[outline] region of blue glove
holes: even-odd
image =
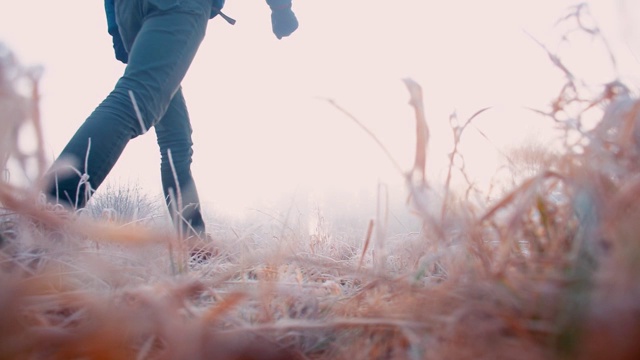
[[[292,10],[291,6],[279,7],[272,6],[271,20],[272,24],[272,30],[278,39],[281,39],[290,35],[298,28],[299,24],[295,14]]]

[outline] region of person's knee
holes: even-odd
[[[173,137],[166,137],[161,141],[159,143],[162,160],[169,160],[169,156],[175,164],[188,163],[190,164],[193,156],[193,143],[189,137],[179,136]]]
[[[148,86],[123,78],[118,83],[112,94],[121,109],[125,109],[126,115],[125,119],[135,132],[135,136],[146,133],[149,129],[157,123],[159,119],[163,116],[167,109],[170,99],[164,99],[159,91],[155,91]]]

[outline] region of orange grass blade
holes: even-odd
[[[362,266],[364,259],[366,253],[369,247],[371,238],[372,236],[374,224],[374,220],[372,218],[369,222],[367,232],[365,238],[364,246],[361,255],[358,266],[358,270],[360,270]]]
[[[248,295],[244,293],[233,293],[216,306],[212,308],[204,314],[203,319],[206,322],[212,322],[216,321],[219,317],[233,309],[236,306],[242,302]]]

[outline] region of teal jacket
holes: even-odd
[[[115,36],[118,34],[118,27],[116,21],[114,0],[105,0],[105,9],[107,20],[108,27],[108,31],[110,35]],[[212,5],[211,18],[215,17],[220,11],[224,6],[226,0],[212,0]]]
[[[108,27],[108,31],[110,35],[115,36],[119,36],[118,27],[116,22],[115,13],[114,0],[105,0],[105,8],[107,19]],[[267,4],[273,9],[283,8],[287,7],[291,7],[292,0],[266,0]],[[219,14],[224,6],[226,0],[212,0],[212,9],[210,18],[212,18]],[[231,22],[226,16],[225,18],[226,20]]]
[[[123,45],[123,44],[116,21],[114,0],[105,0],[105,9],[108,27],[108,32],[112,37],[114,50],[115,52],[116,58],[126,64],[128,60],[128,55]],[[220,14],[228,23],[234,24],[236,21],[221,12],[226,0],[212,0],[212,7],[210,15],[210,19]],[[265,0],[272,10],[275,10],[289,8],[292,6],[292,0]]]

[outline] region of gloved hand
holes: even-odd
[[[290,7],[278,8],[272,8],[271,20],[273,33],[275,34],[278,39],[283,39],[282,38],[290,35],[297,29],[299,24],[295,14]]]
[[[119,33],[115,33],[117,34],[112,34],[113,44],[116,59],[120,61],[125,64],[127,64],[128,60],[128,53],[125,48],[123,42]]]

